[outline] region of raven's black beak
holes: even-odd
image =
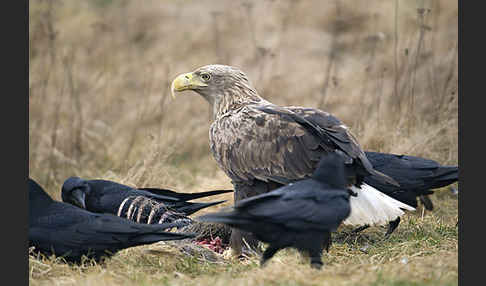
[[[74,205],[75,205],[81,208],[86,209],[85,200],[85,193],[78,189],[77,189],[72,192],[72,194],[71,199]]]

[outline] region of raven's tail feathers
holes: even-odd
[[[147,191],[152,193],[156,195],[166,196],[170,197],[174,197],[182,201],[187,201],[200,198],[216,195],[231,192],[233,192],[233,190],[216,190],[203,192],[193,193],[180,193],[166,189],[152,188],[138,188],[136,189]]]
[[[459,170],[457,166],[442,166],[435,171],[434,178],[434,184],[430,188],[434,189],[446,186],[458,181]]]
[[[137,237],[136,242],[142,244],[152,243],[160,241],[180,240],[189,238],[193,238],[197,236],[197,234],[189,233],[185,233],[165,232],[161,232],[157,233],[149,233],[141,235]]]
[[[219,204],[227,201],[225,200],[221,201],[218,201],[206,203],[192,203],[186,206],[184,206],[176,209],[178,210],[176,211],[184,213],[186,215],[190,215],[202,209]]]

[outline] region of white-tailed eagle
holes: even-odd
[[[199,68],[192,72],[181,74],[174,79],[171,86],[172,94],[186,90],[192,90],[204,97],[212,106],[213,118],[209,133],[210,149],[220,168],[230,177],[235,188],[234,198],[236,203],[242,199],[271,191],[282,186],[311,176],[322,155],[335,150],[340,150],[345,154],[347,167],[352,168],[357,175],[349,179],[350,188],[358,195],[351,198],[351,214],[343,223],[351,225],[382,225],[395,220],[405,213],[402,209],[415,210],[409,206],[389,197],[363,182],[364,177],[371,176],[383,183],[397,185],[394,179],[374,169],[359,144],[346,125],[334,116],[318,109],[294,106],[284,107],[273,104],[260,96],[242,71],[234,67],[223,65],[207,65]],[[239,231],[233,230],[230,244],[236,254],[241,253],[242,235]],[[244,238],[252,246],[256,244],[256,240],[245,232]]]

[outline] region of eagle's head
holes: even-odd
[[[236,67],[215,64],[201,67],[192,72],[181,74],[174,79],[171,85],[171,96],[175,98],[175,92],[180,92],[186,90],[192,90],[204,97],[213,107],[213,114],[215,118],[219,115],[225,113],[233,108],[239,107],[246,103],[259,102],[263,99],[257,95],[256,90],[252,87],[251,83],[246,74]]]

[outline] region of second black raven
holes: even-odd
[[[365,154],[375,169],[393,178],[398,182],[400,186],[385,184],[371,176],[364,178],[364,182],[370,185],[389,196],[401,202],[417,208],[417,197],[422,202],[427,210],[433,210],[433,205],[428,196],[434,193],[431,189],[440,188],[451,184],[458,181],[458,176],[459,170],[458,166],[444,166],[433,160],[428,159],[415,156],[401,155],[385,153],[366,151]],[[391,221],[386,235],[390,235],[396,228],[401,220],[399,216],[395,221]],[[360,230],[367,228],[364,225]]]
[[[109,213],[126,217],[137,222],[141,222],[140,216],[144,215],[142,221],[146,223],[156,223],[173,222],[182,219],[190,220],[188,216],[204,208],[222,203],[223,201],[219,201],[206,203],[188,202],[190,200],[230,192],[233,190],[218,190],[196,193],[180,193],[165,189],[149,188],[133,188],[122,184],[107,180],[87,180],[77,177],[71,177],[64,181],[62,188],[62,201],[73,204],[92,212],[101,213]],[[135,215],[135,208],[138,208],[137,215]]]
[[[98,261],[104,256],[108,257],[120,250],[130,247],[168,240],[177,240],[194,237],[193,234],[167,232],[163,229],[181,226],[181,222],[161,225],[150,225],[140,224],[109,214],[96,214],[66,203],[54,201],[39,184],[29,178],[29,247],[34,246],[35,251],[48,255],[63,256],[67,262],[80,262],[83,256],[94,259]]]
[[[311,261],[311,266],[320,269],[323,263],[321,258],[323,249],[328,250],[331,244],[331,232],[336,230],[343,220],[349,216],[351,211],[349,199],[351,194],[347,187],[347,176],[353,171],[345,169],[344,158],[336,152],[332,152],[323,156],[311,178],[295,182],[264,194],[258,195],[236,202],[231,211],[207,214],[196,218],[200,221],[222,223],[234,228],[240,229],[251,233],[259,240],[270,244],[262,254],[261,263],[262,267],[280,249],[292,247],[309,254]]]

